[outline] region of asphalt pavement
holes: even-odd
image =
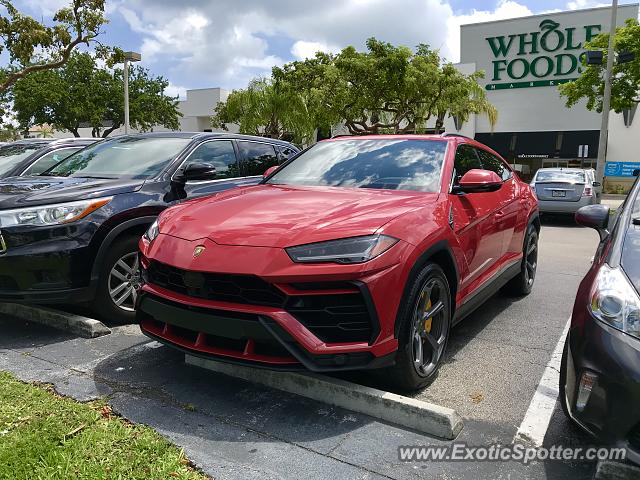
[[[278,478],[432,478],[455,479],[510,478],[592,479],[596,463],[547,461],[525,466],[514,462],[401,462],[398,458],[399,445],[449,445],[449,443],[342,409],[185,365],[181,355],[142,336],[136,326],[115,327],[112,334],[93,339],[82,339],[39,325],[4,316],[0,320],[0,370],[12,371],[22,380],[52,382],[60,393],[84,400],[106,395],[116,411],[133,421],[151,425],[179,445],[202,470],[217,479]],[[437,380],[416,397],[458,410],[466,425],[457,440],[471,445],[510,444],[524,418],[537,387],[570,315],[577,287],[589,264],[598,243],[597,232],[575,226],[571,220],[552,218],[544,221],[540,239],[539,267],[533,292],[522,300],[497,295],[453,330],[446,359]],[[556,406],[544,438],[544,445],[587,446],[589,439],[569,424]],[[361,377],[365,383],[375,379]]]

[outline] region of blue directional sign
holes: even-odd
[[[604,175],[608,177],[633,177],[634,170],[640,169],[640,162],[606,162],[605,167],[605,171]]]

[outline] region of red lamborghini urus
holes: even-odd
[[[140,241],[142,285],[137,305],[137,318],[145,335],[192,354],[280,369],[306,368],[313,371],[384,368],[400,389],[419,389],[435,378],[452,326],[502,287],[519,296],[529,293],[535,279],[539,225],[536,195],[495,152],[476,141],[457,135],[341,137],[320,142],[279,167],[272,167],[259,185],[234,189],[206,198],[183,203],[164,211]]]

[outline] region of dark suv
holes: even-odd
[[[182,200],[211,194],[237,186],[259,183],[264,171],[298,152],[296,147],[283,141],[232,134],[169,132],[122,136],[96,143],[72,155],[37,177],[16,177],[0,181],[0,301],[43,303],[89,303],[101,318],[120,323],[133,321],[137,281],[137,247],[139,238],[162,210]]]
[[[0,146],[0,178],[19,176],[39,175],[75,152],[100,140],[96,138],[73,138],[59,139],[30,139],[20,140]]]

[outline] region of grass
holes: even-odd
[[[82,403],[58,396],[50,386],[25,384],[17,380],[8,373],[0,372],[0,479],[24,480],[39,479],[169,479],[202,480],[207,478],[193,468],[180,449],[171,444],[151,428],[129,423],[114,414],[104,401]]]

